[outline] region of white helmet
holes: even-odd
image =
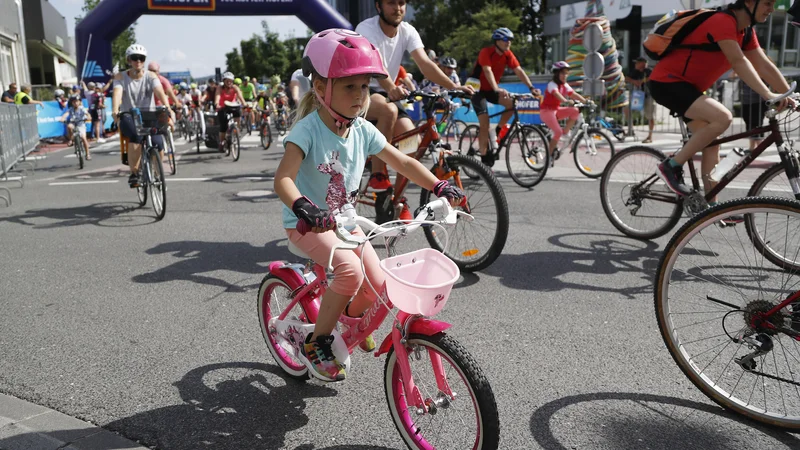
[[[203,84],[198,87],[198,89],[201,91],[205,91],[207,89],[207,85]]]
[[[188,87],[187,83],[183,82],[182,81],[179,85],[179,88],[184,90],[188,89]]]
[[[222,75],[222,79],[224,80],[228,79],[233,81],[234,79],[235,78],[233,73],[231,72],[226,72]]]
[[[142,55],[146,57],[147,55],[147,51],[145,47],[139,44],[134,44],[130,46],[129,46],[126,51],[126,58],[128,58],[132,55],[135,54]]]
[[[66,94],[65,93],[63,90],[59,89],[56,89],[54,93],[56,97],[62,96]]]

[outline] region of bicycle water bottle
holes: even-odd
[[[510,124],[505,124],[500,130],[498,134],[497,135],[497,140],[496,140],[499,145],[501,141],[502,141],[508,132],[510,128]]]
[[[130,111],[132,115],[135,127],[138,129],[138,128],[142,128],[143,124],[141,123],[143,122],[140,109],[138,108],[132,108]]]
[[[440,135],[443,133],[444,133],[448,123],[445,120],[437,125],[437,130]]]
[[[475,91],[479,91],[481,86],[480,79],[474,77],[470,77],[465,80],[465,85],[468,86],[472,87]]]
[[[731,151],[724,159],[717,164],[709,175],[712,180],[716,182],[720,181],[724,176],[727,173],[741,161],[745,157],[739,155],[735,152]]]

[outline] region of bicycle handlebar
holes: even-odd
[[[797,86],[797,82],[793,81],[790,86],[789,90],[786,92],[773,99],[768,100],[765,102],[767,106],[772,106],[781,101],[787,98],[792,95],[795,90]]]

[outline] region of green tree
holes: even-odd
[[[252,78],[253,77],[260,78],[268,73],[265,66],[265,59],[262,54],[260,44],[261,38],[255,35],[251,39],[240,41],[241,54],[241,58],[243,61],[244,70],[245,74]]]
[[[244,68],[244,62],[240,54],[238,49],[234,48],[231,52],[226,53],[226,71],[232,72],[235,76],[243,74]]]
[[[134,23],[115,38],[112,44],[112,65],[118,64],[122,68],[126,67],[127,60],[126,62],[125,52],[130,45],[136,43],[135,28],[137,24]],[[101,0],[84,0],[84,5],[82,8],[83,15],[77,16],[74,20],[78,23],[91,11],[99,4]]]
[[[494,4],[487,4],[483,9],[474,15],[475,23],[461,25],[452,32],[441,44],[444,52],[462,62],[468,61],[470,65],[474,63],[480,50],[484,47],[492,45],[491,35],[495,29],[505,26],[513,31],[517,30],[521,21],[520,17],[507,7]],[[516,54],[523,54],[527,43],[523,38],[514,40],[512,51]]]
[[[271,31],[266,21],[262,21],[263,37],[259,45],[261,53],[264,57],[264,62],[266,73],[273,74],[277,74],[283,79],[288,78],[288,72],[290,63],[287,54],[286,46],[277,33]]]

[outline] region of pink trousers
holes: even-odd
[[[580,113],[578,109],[574,107],[560,107],[556,110],[540,110],[540,117],[543,123],[544,123],[553,131],[553,140],[558,141],[564,132],[558,122],[559,120],[568,119],[577,119]]]

